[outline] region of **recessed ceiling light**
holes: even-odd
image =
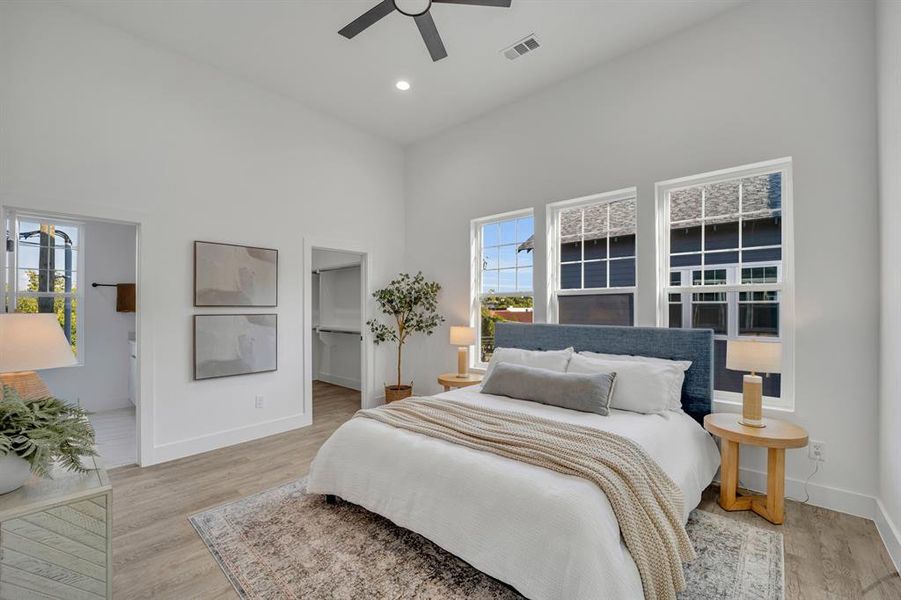
[[[409,82],[405,80],[400,80],[396,82],[395,86],[398,90],[403,91],[407,91],[409,90],[411,86]]]

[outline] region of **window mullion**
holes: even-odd
[[[605,248],[606,246],[605,254],[606,258],[605,267],[605,284],[608,289],[610,286],[610,261],[611,257],[610,240],[610,202],[608,202],[605,207],[606,211],[605,238]]]
[[[555,295],[560,286],[560,282],[561,262],[562,258],[560,250],[561,236],[561,228],[560,223],[561,219],[560,212],[561,211],[554,209],[551,216],[552,220],[551,228],[553,232],[553,239],[547,240],[548,246],[551,250],[552,262],[546,267],[550,270],[551,276],[551,285],[550,294]],[[533,256],[533,289],[534,287],[534,266],[535,262]]]
[[[706,245],[706,229],[705,225],[706,213],[706,187],[701,187],[701,217],[700,221],[701,245],[700,249],[701,259],[702,283],[704,280],[703,271],[706,264],[706,255],[705,251]]]
[[[4,263],[6,266],[5,280],[7,287],[4,295],[5,309],[6,312],[14,312],[17,305],[17,288],[16,275],[18,271],[17,266],[17,252],[15,251],[17,239],[17,225],[15,217],[8,215],[9,219],[5,223],[7,229],[12,232],[13,248],[13,253],[5,252],[5,259]]]
[[[581,272],[580,289],[584,289],[585,285],[585,237],[584,233],[585,223],[585,210],[583,207],[580,211],[580,230],[579,234],[580,246],[580,266]]]
[[[518,260],[518,244],[514,244],[514,259],[513,263],[514,279],[514,292],[520,292],[518,277],[519,273]],[[516,238],[514,236],[514,241]]]
[[[742,180],[739,180],[738,193],[739,210],[738,229],[738,266],[739,276],[744,262],[743,247],[743,194],[744,184]]]
[[[738,302],[739,292],[735,291],[727,292],[727,304],[728,308],[727,321],[727,335],[729,339],[732,339],[738,337],[739,326],[738,321]]]

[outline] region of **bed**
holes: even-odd
[[[628,599],[644,597],[639,571],[621,538],[619,525],[605,494],[589,481],[397,428],[369,419],[357,418],[344,423],[321,448],[310,470],[308,492],[333,495],[361,506],[427,538],[486,573],[514,587],[524,596],[537,600]],[[573,346],[575,350],[638,355],[692,361],[683,386],[683,412],[649,415],[613,410],[608,417],[482,393],[471,387],[440,394],[435,397],[502,410],[510,410],[617,433],[638,443],[680,488],[684,496],[683,524],[717,471],[719,455],[716,445],[696,421],[711,410],[713,346],[711,331],[621,327],[497,324],[497,346],[549,351]]]

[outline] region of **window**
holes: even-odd
[[[81,249],[83,242],[83,230],[78,224],[40,216],[10,214],[7,220],[6,285],[7,292],[5,299],[7,312],[42,313],[54,313],[80,362],[79,351],[79,332],[78,328],[82,295],[78,278],[81,271]]]
[[[726,369],[726,344],[731,339],[754,339],[783,344],[782,373],[764,376],[764,395],[767,406],[789,408],[792,400],[792,306],[790,269],[791,233],[790,223],[791,173],[790,160],[786,159],[658,184],[658,218],[660,241],[660,306],[658,319],[660,326],[707,328],[714,330],[715,369],[714,384],[717,399],[741,401],[743,373]]]
[[[471,322],[477,327],[480,350],[473,360],[478,366],[488,362],[494,349],[494,324],[499,321],[533,322],[533,249],[534,219],[531,210],[472,221],[473,295]]]
[[[551,285],[548,307],[549,320],[554,323],[574,324],[633,325],[636,276],[636,194],[634,188],[548,205],[548,263],[551,267]]]

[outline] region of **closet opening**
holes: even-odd
[[[310,308],[308,324],[310,339],[309,349],[310,387],[311,409],[314,415],[358,408],[364,406],[366,373],[365,364],[366,350],[364,343],[366,280],[366,253],[311,246],[309,278]]]

